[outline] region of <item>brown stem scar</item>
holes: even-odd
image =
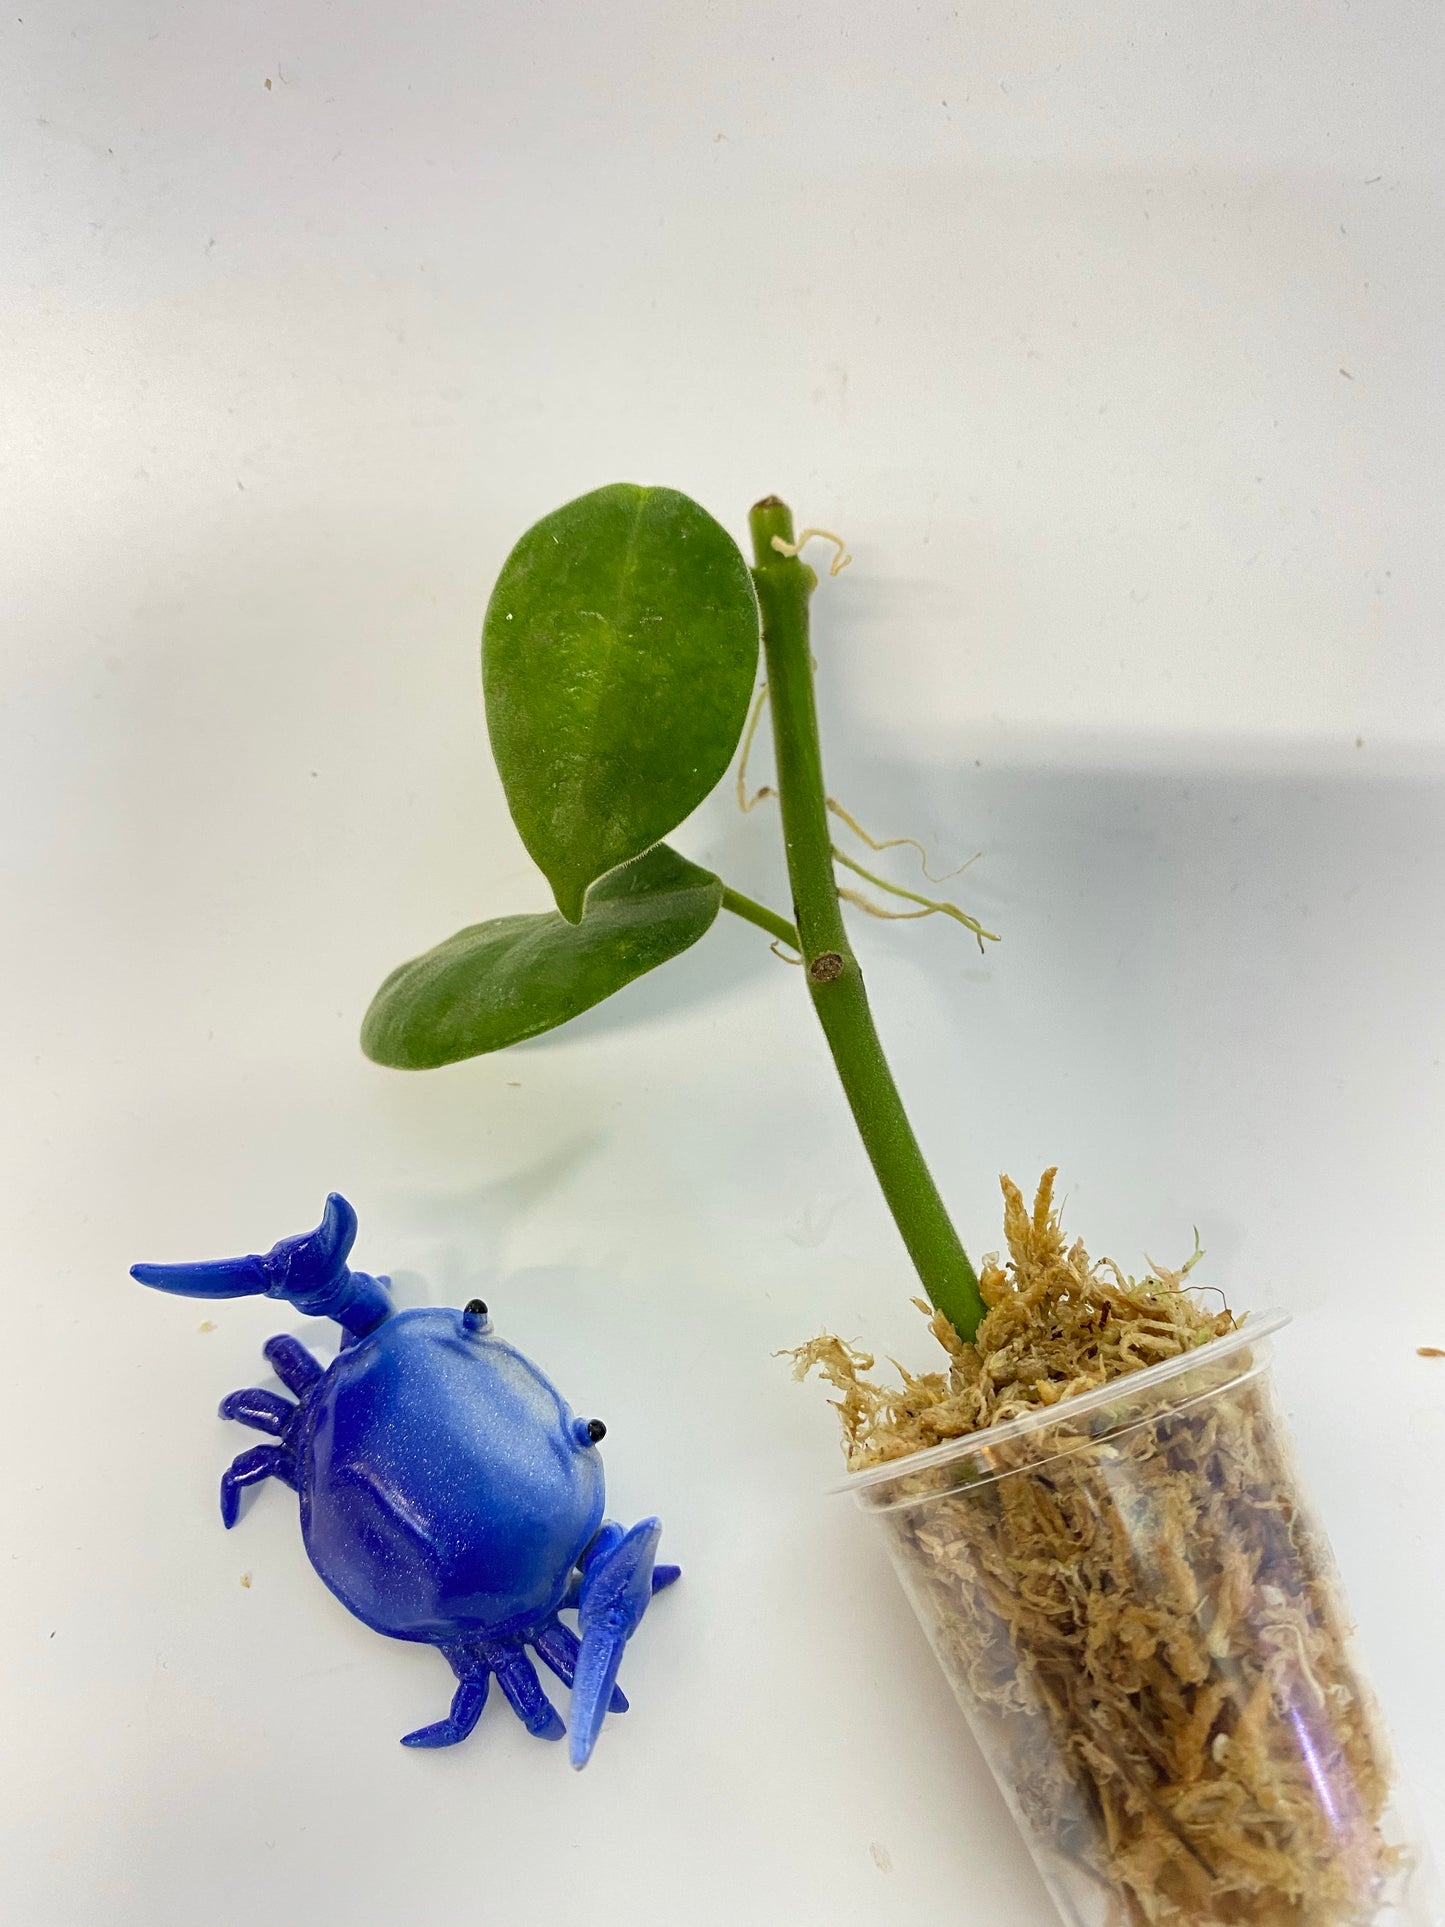
[[[844,961],[841,955],[834,951],[825,951],[816,956],[809,965],[808,973],[811,980],[816,983],[824,984],[835,981],[844,971]]]

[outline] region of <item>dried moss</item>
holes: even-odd
[[[1304,1508],[1265,1381],[1242,1373],[1240,1355],[1200,1367],[1193,1402],[1121,1428],[1117,1413],[1072,1417],[990,1450],[986,1479],[960,1486],[957,1466],[907,1471],[885,1497],[895,1557],[979,1736],[1066,1887],[1082,1873],[1101,1884],[1119,1927],[1359,1927],[1374,1919],[1398,1865],[1379,1828],[1389,1789],[1389,1759],[1367,1694],[1349,1666],[1342,1602],[1327,1547]],[[1066,1400],[1235,1330],[1232,1313],[1201,1308],[1179,1272],[1156,1267],[1140,1282],[1064,1241],[1048,1172],[1030,1212],[1016,1186],[1004,1179],[1007,1264],[989,1260],[980,1279],[988,1314],[970,1346],[935,1316],[931,1327],[948,1357],[939,1371],[874,1382],[872,1358],[827,1335],[794,1354],[798,1376],[816,1367],[836,1389],[850,1468],[868,1468]]]

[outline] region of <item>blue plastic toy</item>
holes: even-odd
[[[237,1521],[243,1488],[274,1476],[297,1490],[305,1548],[323,1581],[351,1612],[382,1635],[436,1644],[459,1679],[448,1718],[405,1735],[404,1745],[441,1748],[464,1740],[478,1721],[493,1674],[519,1719],[538,1737],[558,1740],[567,1729],[542,1689],[527,1646],[572,1689],[571,1762],[580,1769],[590,1757],[606,1712],[628,1707],[616,1680],[622,1653],[654,1593],[679,1577],[679,1567],[653,1564],[661,1524],[648,1518],[628,1530],[603,1518],[602,1422],[578,1419],[538,1367],[493,1333],[485,1304],[394,1311],[385,1279],[347,1268],[358,1220],[349,1202],[332,1193],[317,1231],[281,1241],[266,1255],[183,1265],[135,1265],[132,1276],[163,1291],[211,1300],[263,1294],[342,1325],[343,1349],[327,1368],[288,1334],[271,1338],[263,1353],[296,1402],[262,1389],[237,1390],[222,1401],[219,1412],[276,1438],[238,1455],[221,1480],[221,1513],[228,1529]],[[575,1606],[580,1639],[558,1616]]]

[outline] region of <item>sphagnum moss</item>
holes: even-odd
[[[1378,1823],[1389,1791],[1389,1758],[1368,1697],[1349,1665],[1343,1610],[1328,1550],[1304,1510],[1263,1382],[1222,1363],[1214,1368],[1222,1394],[1094,1439],[1090,1425],[1063,1423],[1042,1456],[1038,1440],[1006,1442],[990,1455],[999,1477],[952,1493],[938,1470],[907,1474],[927,1503],[902,1503],[886,1514],[908,1582],[921,1593],[945,1669],[999,1736],[1024,1821],[1111,1889],[1119,1927],[1361,1927],[1373,1918],[1392,1866]],[[884,1385],[868,1377],[875,1361],[828,1335],[794,1354],[799,1376],[817,1367],[836,1389],[850,1468],[863,1470],[1062,1402],[1236,1330],[1231,1312],[1202,1310],[1179,1273],[1157,1268],[1138,1281],[1064,1240],[1048,1172],[1030,1212],[1016,1186],[1004,1179],[1007,1264],[986,1260],[979,1283],[988,1312],[970,1345],[936,1314],[931,1326],[948,1356],[943,1369]]]

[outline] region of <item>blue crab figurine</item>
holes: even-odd
[[[346,1334],[339,1356],[326,1368],[291,1335],[272,1337],[263,1353],[296,1402],[262,1389],[240,1389],[223,1400],[219,1412],[275,1439],[240,1454],[221,1478],[221,1514],[227,1529],[236,1523],[243,1488],[274,1476],[297,1490],[305,1549],[322,1580],[350,1611],[378,1633],[437,1645],[458,1679],[448,1718],[405,1735],[403,1745],[431,1748],[466,1739],[480,1717],[491,1677],[532,1734],[558,1740],[566,1729],[540,1684],[528,1647],[572,1689],[570,1759],[580,1769],[591,1756],[605,1713],[628,1707],[616,1680],[622,1653],[655,1591],[677,1579],[679,1567],[653,1564],[661,1525],[649,1518],[627,1530],[603,1519],[602,1421],[578,1419],[540,1369],[493,1333],[485,1303],[394,1311],[385,1279],[347,1268],[358,1220],[347,1200],[332,1193],[317,1231],[280,1241],[267,1255],[181,1265],[135,1265],[132,1276],[163,1291],[211,1300],[263,1294],[338,1323]],[[575,1606],[580,1638],[558,1616]]]

